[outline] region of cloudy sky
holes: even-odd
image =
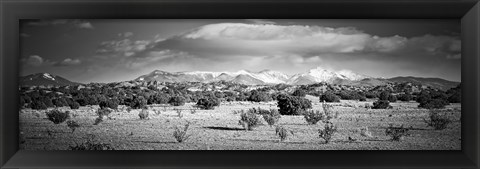
[[[34,73],[46,72],[64,77],[70,80],[83,83],[96,82],[107,82],[131,80],[155,70],[162,70],[171,72],[184,71],[235,71],[242,70],[259,71],[268,69],[291,74],[302,73],[319,66],[330,70],[351,70],[358,73],[375,77],[415,76],[422,77],[437,77],[460,82],[461,66],[461,57],[460,24],[458,20],[293,20],[240,19],[236,20],[175,19],[177,20],[22,20],[20,32],[21,48],[20,71],[22,76]]]

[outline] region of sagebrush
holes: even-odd
[[[173,135],[176,140],[176,141],[180,143],[185,141],[186,140],[191,136],[186,134],[188,133],[187,132],[189,128],[190,123],[188,123],[183,126],[184,127],[177,126],[176,125],[173,133]]]
[[[77,122],[72,120],[69,120],[66,122],[68,127],[72,130],[72,134],[76,129],[77,128],[81,126],[77,123]]]
[[[138,115],[140,116],[138,117],[142,120],[146,120],[149,119],[149,113],[148,109],[145,109],[145,108],[141,110]]]
[[[250,110],[256,114],[262,115],[263,119],[271,126],[272,126],[278,122],[281,117],[281,114],[276,109],[272,109],[268,110],[259,108],[258,109],[252,108],[254,109]]]
[[[276,126],[276,134],[280,139],[280,141],[282,141],[286,140],[289,135],[289,134],[294,135],[294,132],[291,130],[289,130],[282,126]]]
[[[325,143],[329,143],[333,136],[337,131],[337,127],[333,125],[333,123],[329,122],[326,122],[323,129],[319,129],[318,131],[319,133],[319,137],[325,140]]]
[[[256,113],[254,113],[255,111],[255,109],[250,109],[247,111],[241,110],[240,113],[240,117],[239,124],[243,126],[245,129],[246,130],[254,130],[252,129],[258,126],[261,125],[261,122]]]
[[[386,128],[385,133],[388,136],[390,136],[392,141],[399,141],[403,139],[404,137],[409,135],[409,130],[408,128],[404,128],[403,124],[399,127],[394,127],[393,124],[390,124],[388,128]]]
[[[68,150],[115,150],[110,144],[104,143],[96,143],[94,140],[95,136],[91,135],[86,141],[80,144],[76,143],[76,145],[74,146],[69,146]]]
[[[325,119],[325,117],[324,113],[323,113],[318,110],[308,110],[304,112],[304,117],[308,124],[311,125],[317,124],[318,122]]]
[[[449,124],[452,122],[446,114],[441,114],[436,110],[430,110],[429,115],[429,120],[425,119],[424,120],[427,125],[431,127],[434,127],[435,130],[442,130],[446,128],[447,128],[448,124]]]
[[[323,113],[318,110],[309,110],[304,112],[304,117],[307,122],[307,123],[311,125],[316,124],[320,121],[321,121],[324,123],[326,123],[332,119],[336,118],[338,117],[338,113],[339,112],[335,113],[332,111],[333,107],[332,105],[325,103],[325,100],[322,104]]]

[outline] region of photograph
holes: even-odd
[[[264,150],[462,150],[462,80],[461,21],[457,19],[19,19],[19,45],[18,70],[19,115],[19,150]]]

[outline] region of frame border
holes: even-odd
[[[0,34],[1,39],[0,46],[0,168],[105,168],[272,168],[428,168],[478,168],[480,161],[479,153],[480,141],[479,129],[480,64],[480,4],[478,0],[344,0],[337,1],[329,0],[302,0],[298,1],[288,0],[250,0],[246,1],[234,0],[225,1],[217,0],[162,0],[142,0],[138,1],[128,0],[115,1],[107,0],[90,0],[86,1],[74,0],[40,0],[36,1],[26,0],[0,0],[1,21]],[[261,18],[344,19],[456,19],[461,21],[462,51],[462,150],[458,151],[103,151],[99,152],[87,151],[32,151],[18,150],[18,95],[19,19],[49,19],[47,18],[61,19],[138,19],[169,18],[173,19],[188,18]]]

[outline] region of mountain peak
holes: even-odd
[[[72,82],[62,77],[48,73],[34,73],[36,74],[31,74],[20,78],[20,84],[24,86],[42,86],[40,85],[47,86],[51,85],[56,86],[76,85],[77,85],[81,83]]]
[[[54,80],[56,79],[51,75],[52,74],[46,73],[41,74],[44,75],[42,77],[47,79]]]
[[[169,74],[171,73],[166,71],[160,70],[155,70],[149,74]]]

